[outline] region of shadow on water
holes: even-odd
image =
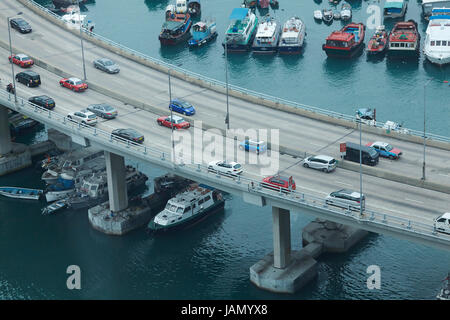
[[[252,57],[258,67],[263,68],[265,68],[274,64],[276,57],[276,53],[272,54],[256,54],[252,53]]]
[[[445,65],[441,66],[431,63],[428,59],[424,59],[423,64],[423,68],[427,76],[431,78],[438,79],[444,81],[450,81],[450,64]]]
[[[354,57],[350,58],[342,58],[326,57],[323,66],[324,71],[327,76],[331,76],[336,75],[341,76],[345,75],[346,79],[355,71],[358,66],[358,63],[360,63],[361,57],[364,53],[364,44],[359,49],[358,53]]]
[[[188,50],[188,46],[187,42],[188,40],[185,41],[176,45],[167,46],[163,45],[160,45],[159,53],[162,58],[169,60],[170,63],[177,64],[176,61],[180,61],[185,55],[186,50]]]
[[[362,7],[362,0],[346,0],[347,3],[351,5],[352,10],[359,9]]]
[[[166,8],[169,2],[169,0],[144,0],[145,4],[148,8],[149,11],[158,11]]]
[[[391,77],[398,80],[407,77],[407,78],[412,77],[413,74],[417,73],[419,65],[419,58],[394,58],[387,56],[386,60],[386,64],[387,74]]]

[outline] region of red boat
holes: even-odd
[[[418,57],[420,53],[419,51],[420,43],[420,35],[417,28],[417,24],[414,20],[410,20],[406,22],[400,22],[396,23],[389,36],[389,45],[388,56],[393,57],[407,58],[408,57]]]
[[[332,57],[337,57],[350,58],[354,56],[359,50],[362,46],[364,41],[365,31],[365,26],[361,23],[350,23],[343,28],[339,31],[335,31],[330,34],[326,39],[326,43],[321,48],[326,52],[327,56]]]
[[[378,26],[375,33],[370,40],[368,44],[367,50],[367,54],[370,55],[376,55],[384,53],[386,52],[388,41],[388,35],[386,31],[385,30],[384,26]]]
[[[175,13],[171,12],[166,18],[166,20],[162,27],[161,32],[159,36],[160,43],[163,45],[174,45],[180,43],[185,43],[187,39],[191,36],[190,31],[189,33],[192,23],[189,13],[183,14]]]

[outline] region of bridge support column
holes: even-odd
[[[11,139],[9,124],[8,110],[5,106],[0,106],[0,155],[6,155],[10,153],[13,149]]]
[[[291,248],[290,223],[290,212],[284,208],[272,207],[273,229],[273,241],[274,251],[250,267],[250,281],[258,287],[270,291],[280,293],[294,293],[314,278],[317,273],[317,261],[313,258],[308,250],[292,251]]]
[[[109,197],[110,210],[113,212],[118,212],[123,210],[128,207],[128,200],[126,180],[126,169],[125,164],[124,157],[105,151],[105,155],[107,174],[108,191]]]

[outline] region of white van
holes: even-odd
[[[450,234],[450,212],[446,212],[448,213],[445,213],[441,216],[435,219],[434,225],[436,230],[436,231],[444,233]]]

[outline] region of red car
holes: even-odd
[[[18,65],[23,68],[30,67],[34,64],[34,62],[31,58],[24,54],[16,54],[12,56],[9,56],[8,58],[11,63],[11,60],[14,64]]]
[[[287,192],[291,190],[295,190],[296,189],[296,185],[294,180],[292,176],[288,177],[281,176],[277,175],[278,176],[270,176],[263,179],[263,183],[262,185],[263,187],[278,191],[282,188],[284,189],[282,190]]]
[[[60,85],[70,89],[77,92],[85,91],[88,87],[88,85],[81,80],[77,78],[65,78],[61,80],[60,81]]]
[[[161,126],[165,126],[172,129],[172,124],[175,130],[180,129],[186,129],[190,127],[190,123],[186,121],[181,117],[180,116],[172,115],[172,121],[170,116],[162,117],[161,117],[157,119],[157,123]]]

